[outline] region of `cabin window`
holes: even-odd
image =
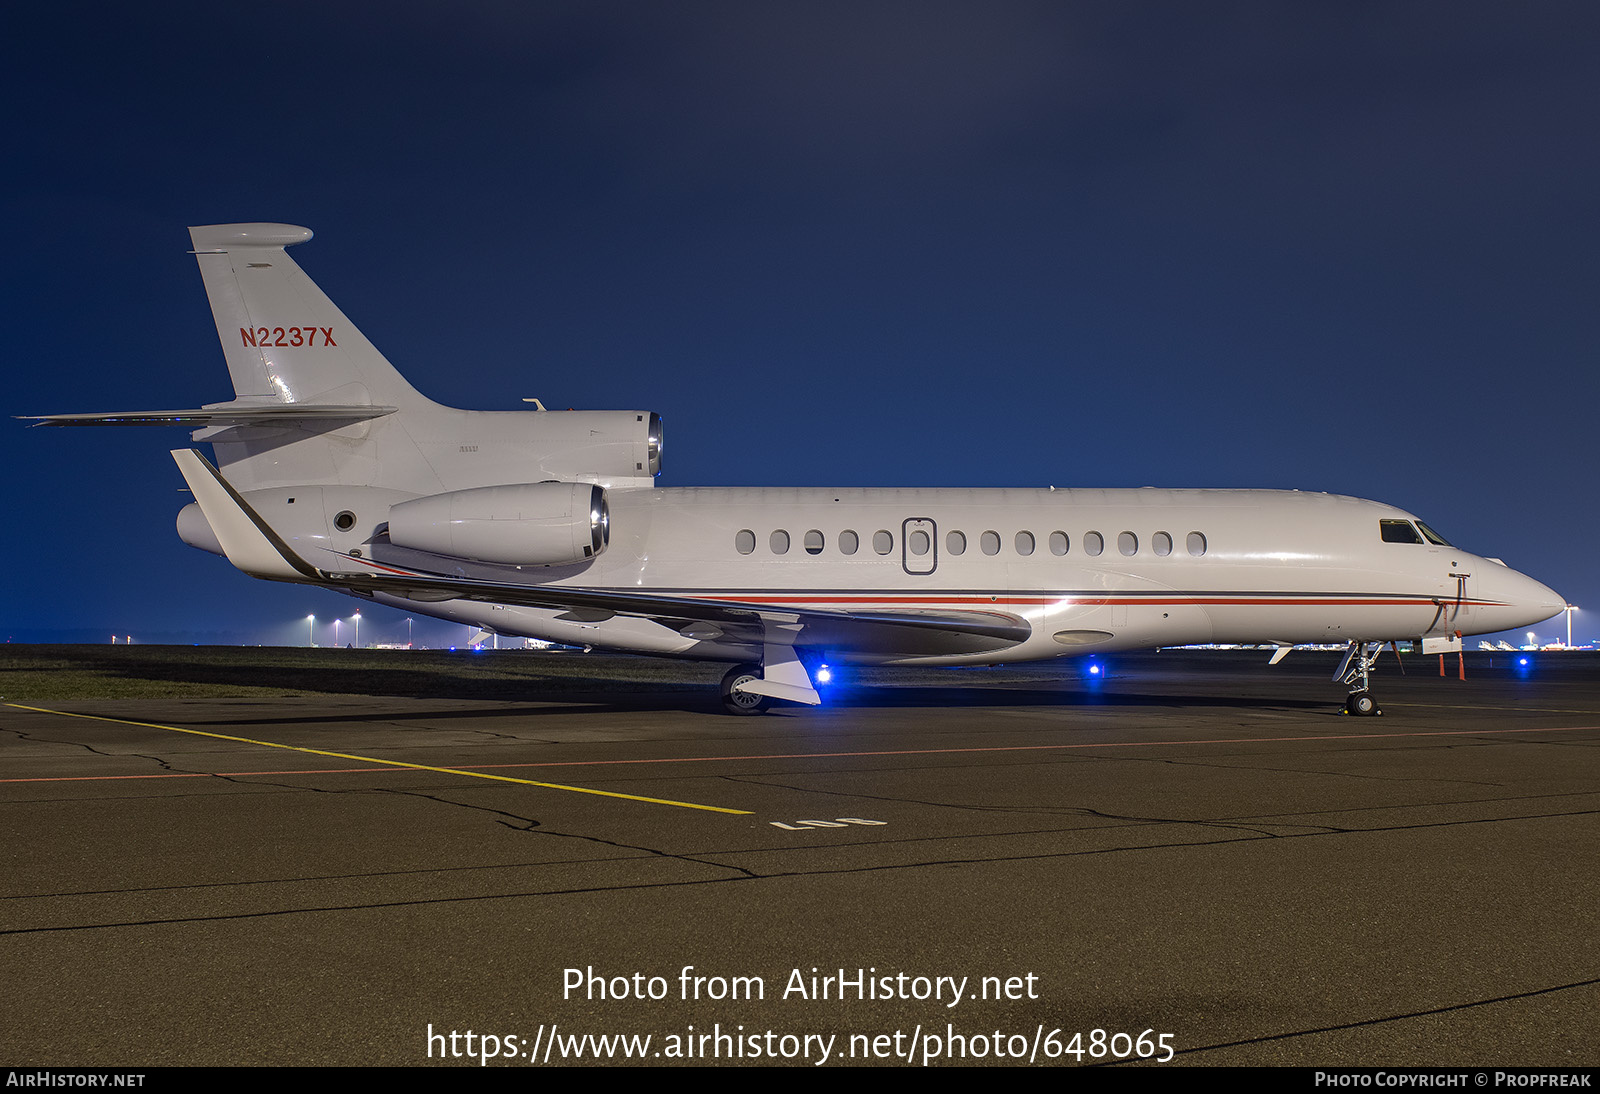
[[[780,555],[786,554],[790,547],[790,538],[788,532],[784,530],[776,530],[771,533],[769,540],[770,549],[773,554]]]
[[[964,533],[960,531],[950,531],[947,535],[947,552],[951,555],[963,555],[966,549],[967,543]]]
[[[873,545],[875,552],[880,555],[889,555],[893,549],[894,540],[892,534],[886,530],[879,530],[874,534]]]
[[[854,530],[844,530],[839,537],[839,550],[846,555],[853,555],[859,550],[859,536]]]
[[[821,553],[824,547],[824,536],[820,530],[811,530],[806,532],[803,542],[804,550],[811,555],[817,555]]]
[[[910,552],[916,556],[926,556],[931,549],[931,539],[926,530],[916,529],[911,532],[907,539],[907,545]]]
[[[1015,536],[1014,543],[1017,554],[1024,556],[1030,556],[1035,550],[1035,539],[1032,533],[1028,531],[1018,531]]]
[[[1171,535],[1164,531],[1158,531],[1152,537],[1152,547],[1156,555],[1160,557],[1168,557],[1173,551],[1173,541]]]
[[[1207,540],[1204,534],[1197,531],[1191,531],[1187,537],[1187,550],[1190,556],[1197,557],[1203,556],[1207,550]]]
[[[1049,538],[1049,546],[1052,553],[1057,556],[1063,556],[1069,553],[1069,540],[1067,534],[1062,531],[1053,531]]]
[[[1118,550],[1123,556],[1132,557],[1138,553],[1138,537],[1130,531],[1122,531],[1118,537]]]
[[[1090,531],[1083,536],[1083,546],[1085,553],[1091,556],[1099,556],[1104,550],[1104,541],[1102,535],[1096,531]]]
[[[992,556],[999,553],[1001,542],[998,533],[994,531],[985,531],[980,538],[981,549],[984,554]]]
[[[1397,519],[1381,519],[1380,524],[1380,534],[1383,542],[1390,543],[1423,544],[1423,539],[1408,521]]]
[[[752,530],[746,529],[738,531],[735,538],[735,548],[741,555],[749,555],[755,550],[756,542],[755,534]]]

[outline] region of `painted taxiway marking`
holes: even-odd
[[[205,737],[405,769],[435,772],[648,803],[737,815],[751,815],[751,811],[640,796],[561,784],[546,783],[477,771],[433,766],[329,751],[179,727],[41,708],[6,702],[8,707],[40,713],[171,731]]]
[[[1113,741],[1026,745],[705,756],[535,762],[475,765],[447,768],[355,756],[174,727],[38,708],[6,703],[18,709],[163,729],[391,766],[464,775],[565,790],[749,816],[749,811],[734,810],[484,774],[484,769],[583,766],[613,766],[773,760],[1077,750],[1167,746],[1216,745],[1396,739],[1445,736],[1479,736],[1600,730],[1600,725],[1395,732],[1384,733],[1306,735],[1183,740]],[[370,768],[350,769],[306,769],[49,777],[0,779],[0,784],[34,782],[305,775],[366,773]]]

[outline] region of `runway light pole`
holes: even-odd
[[[341,643],[340,639],[341,635],[340,631],[342,620],[336,618],[334,623],[335,629],[335,642],[334,644],[336,648],[341,648]]]
[[[359,626],[361,617],[358,609],[354,614],[353,618],[354,630],[354,646],[360,649]]]
[[[1576,610],[1576,606],[1569,603],[1565,606],[1564,610],[1567,617],[1567,646],[1570,650],[1572,646],[1572,613]]]
[[[308,648],[314,648],[314,631],[315,615],[307,615],[308,631]]]

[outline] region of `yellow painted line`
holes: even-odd
[[[41,708],[6,702],[9,707],[34,712],[157,729],[310,754],[409,769],[434,772],[649,803],[737,815],[752,815],[750,811],[626,794],[595,789],[521,779],[501,775],[354,755],[179,727]]]

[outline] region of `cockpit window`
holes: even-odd
[[[1424,542],[1409,521],[1397,519],[1381,519],[1380,524],[1382,542],[1420,544]]]
[[[1416,520],[1416,524],[1428,541],[1436,546],[1449,547],[1453,545],[1438,533],[1420,520]]]

